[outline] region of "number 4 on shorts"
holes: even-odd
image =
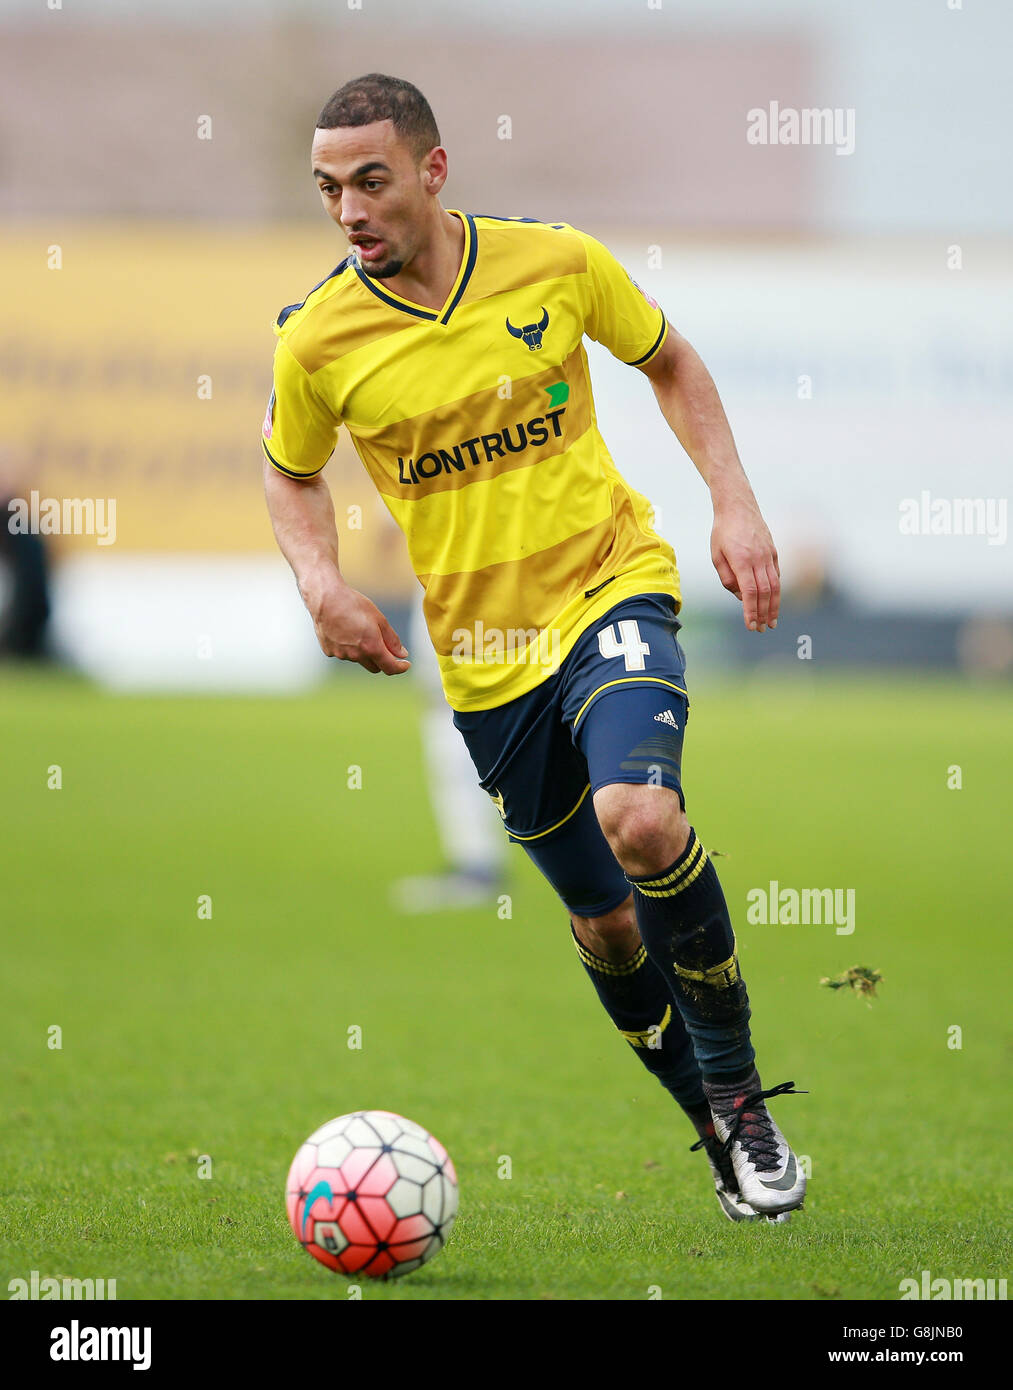
[[[615,630],[616,625],[611,624],[600,630],[597,635],[600,653],[604,658],[623,657],[626,671],[645,670],[644,656],[651,654],[649,644],[641,639],[637,620],[621,620],[618,624],[618,639]]]

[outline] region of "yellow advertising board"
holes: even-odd
[[[274,318],[284,305],[300,301],[348,251],[340,237],[328,228],[133,223],[8,226],[1,250],[7,326],[0,333],[6,444],[0,491],[28,498],[35,491],[37,515],[50,499],[115,499],[116,551],[238,553],[270,550],[274,545],[263,497],[260,431],[271,387]],[[343,431],[325,475],[334,496],[343,568],[351,583],[378,592],[408,594],[415,584],[398,534]],[[55,550],[95,548],[95,534],[53,535]]]

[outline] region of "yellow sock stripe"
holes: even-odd
[[[695,864],[702,846],[697,835],[693,832],[687,847],[688,852],[677,867],[667,874],[653,879],[644,879],[641,886],[656,888],[660,888],[671,885],[676,882]]]
[[[598,973],[611,976],[627,976],[633,974],[643,965],[647,958],[646,950],[642,944],[628,961],[618,965],[613,964],[604,960],[587,950],[577,938],[575,934],[572,934],[581,961],[587,966]]]
[[[701,971],[697,971],[682,967],[677,962],[673,962],[674,970],[681,977],[710,985],[719,988],[731,987],[739,978],[737,956],[734,950],[732,956],[725,961]]]
[[[621,1029],[618,1030],[627,1041],[635,1047],[649,1048],[651,1042],[667,1028],[672,1016],[672,1008],[669,1004],[660,1023],[642,1031],[625,1030]]]
[[[689,886],[704,869],[708,861],[707,854],[698,838],[687,859],[673,872],[657,879],[637,883],[636,888],[646,896],[659,897],[674,896]]]

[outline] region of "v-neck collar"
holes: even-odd
[[[472,215],[452,209],[446,209],[450,214],[461,219],[465,230],[465,242],[460,269],[454,284],[442,308],[435,310],[415,303],[381,287],[380,283],[366,274],[355,259],[355,270],[360,280],[371,293],[386,304],[419,319],[447,324],[453,312],[464,293],[472,274],[477,257],[477,231]]]

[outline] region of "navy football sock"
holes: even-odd
[[[713,866],[692,827],[685,851],[662,873],[626,877],[633,887],[636,915],[644,946],[667,980],[690,1037],[704,1079],[724,1081],[749,1072],[755,1056],[750,1040],[748,995],[738,969],[734,935],[721,886]]]
[[[644,1064],[686,1111],[699,1131],[696,1117],[703,1113],[710,1114],[695,1053],[667,983],[641,944],[629,960],[620,964],[607,962],[586,948],[579,940],[571,923],[571,932],[581,961],[611,1019]]]

